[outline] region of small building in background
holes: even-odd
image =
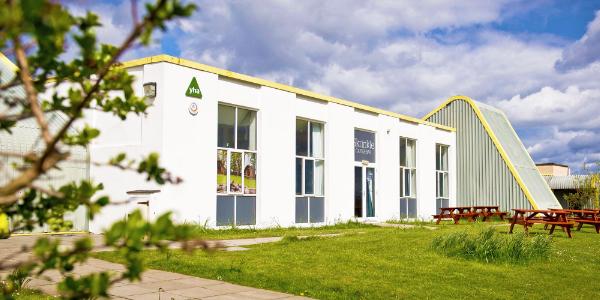
[[[571,175],[569,166],[561,164],[553,163],[537,163],[536,165],[538,169],[543,176],[567,176]]]
[[[556,163],[537,163],[536,166],[548,184],[548,185],[553,192],[557,199],[564,208],[568,208],[569,206],[565,200],[564,195],[570,194],[575,192],[579,184],[586,179],[586,175],[572,175],[569,166]]]

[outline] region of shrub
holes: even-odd
[[[434,251],[438,252],[450,257],[461,257],[467,259],[482,261],[487,263],[498,262],[505,262],[514,263],[532,260],[547,259],[551,252],[551,236],[537,235],[533,237],[528,237],[524,233],[508,234],[500,234],[492,227],[486,227],[473,230],[467,230],[434,237],[431,246]]]

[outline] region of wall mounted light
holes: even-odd
[[[156,82],[148,82],[143,84],[144,96],[148,98],[155,98],[156,96],[157,91],[156,90]]]

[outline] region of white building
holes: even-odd
[[[108,193],[114,199],[136,198],[128,207],[116,206],[105,209],[102,214],[90,222],[90,231],[98,232],[136,207],[144,209],[150,217],[172,210],[176,219],[182,222],[195,222],[212,226],[301,226],[313,224],[329,224],[354,218],[381,221],[403,217],[430,218],[437,206],[454,204],[455,194],[455,133],[452,128],[343,100],[168,56],[162,55],[123,63],[124,67],[138,78],[134,88],[141,96],[144,92],[143,84],[155,84],[156,95],[146,117],[130,117],[124,122],[96,110],[88,116],[91,125],[99,128],[103,134],[90,148],[91,161],[104,161],[122,151],[134,158],[150,152],[158,152],[165,168],[185,181],[178,185],[157,186],[132,173],[111,168],[91,166],[90,178],[98,182],[104,182]]]
[[[503,111],[463,96],[452,97],[422,119],[415,118],[170,56],[160,55],[127,62],[120,65],[136,76],[135,91],[140,95],[156,94],[148,99],[154,103],[145,116],[131,116],[125,121],[95,110],[88,111],[84,121],[101,130],[102,134],[90,147],[77,155],[86,158],[75,165],[65,161],[61,166],[63,182],[90,178],[105,185],[103,193],[115,200],[131,200],[127,206],[119,205],[109,207],[93,220],[88,221],[83,208],[69,216],[75,223],[73,230],[98,232],[138,207],[150,218],[171,210],[177,220],[211,226],[305,226],[327,224],[353,219],[376,221],[403,218],[430,219],[438,207],[488,205],[498,205],[504,212],[514,208],[561,208],[560,204],[539,172]],[[105,162],[122,151],[132,158],[138,158],[157,151],[165,168],[185,181],[181,184],[159,186],[148,182],[139,174],[82,162]],[[37,128],[30,119],[17,123],[14,135],[0,134],[0,149],[26,154],[35,145]],[[0,53],[0,67],[3,82],[10,80],[17,68]],[[6,166],[12,161],[9,156],[0,156]],[[9,180],[17,173],[0,178],[0,184]],[[60,124],[62,119],[57,115],[52,124]],[[23,94],[22,87],[15,87],[13,92]],[[61,182],[46,182],[48,186]]]

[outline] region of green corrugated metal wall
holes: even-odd
[[[12,167],[12,163],[20,163],[23,161],[13,156],[1,154],[6,153],[24,154],[33,151],[41,151],[45,143],[39,138],[40,133],[38,125],[32,118],[18,122],[12,130],[12,135],[5,132],[0,132],[0,185],[4,184],[20,173]],[[38,184],[48,187],[59,187],[69,182],[83,180],[89,178],[89,151],[85,148],[79,147],[69,148],[71,154],[70,161],[61,162],[58,166],[61,170],[53,170],[42,179],[38,180]],[[73,223],[72,231],[88,231],[88,225],[87,214],[84,207],[80,207],[76,211],[65,216],[65,219],[71,220]],[[46,115],[51,132],[56,132],[64,123],[66,119],[55,113],[50,113]],[[12,67],[4,63],[0,59],[0,83],[9,82],[15,76]],[[20,98],[24,98],[24,92],[22,87],[16,87],[6,91],[2,91],[2,96],[9,95]],[[0,112],[5,113],[10,111],[0,102]],[[37,228],[34,232],[44,232],[49,230],[45,228]]]
[[[457,99],[450,102],[441,109],[427,118],[428,121],[456,128],[456,147],[457,205],[499,205],[502,210],[509,210],[513,208],[533,208],[529,200],[502,157],[498,149],[471,105],[465,100]],[[544,209],[552,207],[561,207],[537,170],[530,157],[502,112],[492,107],[472,101],[477,106],[491,129],[494,133],[539,208]]]

